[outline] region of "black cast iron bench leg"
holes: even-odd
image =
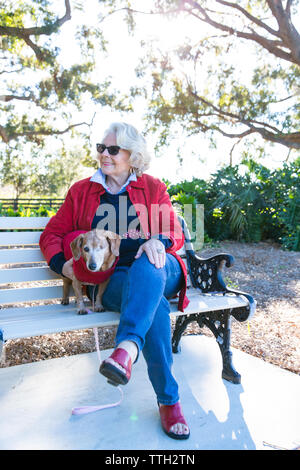
[[[237,372],[232,363],[232,353],[230,350],[230,346],[231,324],[230,311],[220,311],[216,312],[211,312],[209,315],[205,314],[199,314],[184,315],[177,317],[175,327],[172,338],[172,349],[174,354],[180,352],[180,341],[181,337],[189,323],[196,321],[201,329],[205,325],[212,331],[217,341],[222,357],[223,368],[222,371],[222,378],[232,383],[237,384],[241,384],[241,375]]]

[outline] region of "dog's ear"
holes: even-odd
[[[95,229],[96,236],[99,238],[104,237],[106,237],[106,235],[108,231],[103,229]]]
[[[75,261],[77,261],[80,259],[81,255],[81,251],[83,240],[83,234],[81,234],[75,238],[70,244],[70,247]]]
[[[122,238],[121,236],[113,232],[109,231],[104,231],[106,232],[105,235],[111,247],[111,251],[115,256],[119,256],[119,251],[120,245]]]

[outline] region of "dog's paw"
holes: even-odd
[[[85,315],[89,313],[89,311],[85,308],[83,309],[81,309],[77,311],[77,314],[80,315]]]
[[[80,315],[85,315],[89,313],[89,311],[85,305],[83,304],[85,303],[79,303],[81,304],[77,305],[77,314]]]
[[[97,304],[99,305],[95,305],[94,310],[96,312],[103,312],[105,309],[102,304]]]
[[[61,301],[61,304],[64,305],[69,305],[69,299],[64,299],[64,297]]]

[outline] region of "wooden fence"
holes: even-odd
[[[29,208],[33,209],[37,209],[41,206],[44,206],[52,208],[57,209],[63,204],[64,199],[60,198],[23,198],[16,199],[0,198],[0,203],[5,210],[10,207],[14,209],[14,210],[18,210],[21,205],[25,209]]]

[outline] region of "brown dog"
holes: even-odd
[[[109,270],[114,264],[119,253],[119,249],[122,237],[110,231],[95,229],[78,236],[69,244],[75,261],[78,261],[82,256],[84,264],[89,273],[97,273]],[[78,314],[87,314],[88,310],[84,304],[82,290],[82,285],[92,283],[80,281],[76,278],[72,281],[67,278],[63,278],[63,293],[62,304],[69,304],[69,297],[70,285],[72,284],[76,297]],[[94,311],[103,311],[102,301],[102,297],[109,281],[109,278],[98,284],[98,291],[95,303]]]

